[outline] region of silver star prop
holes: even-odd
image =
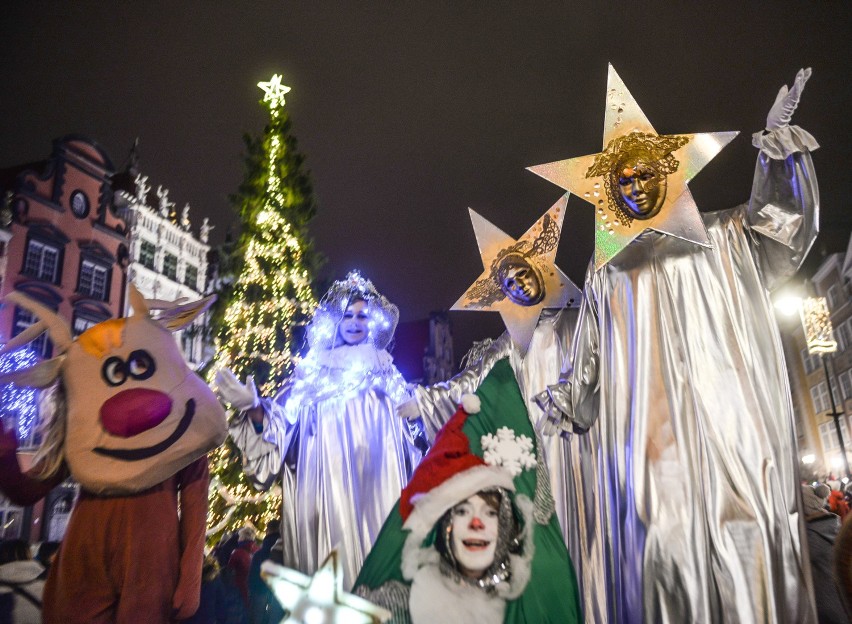
[[[687,184],[692,178],[736,136],[738,132],[699,133],[679,135],[658,135],[612,66],[609,66],[605,111],[603,146],[605,151],[614,139],[636,132],[687,142],[671,153],[678,162],[677,170],[667,175],[668,190],[661,208],[656,215],[644,220],[629,220],[619,219],[611,198],[606,193],[609,175],[591,175],[598,153],[530,167],[529,170],[567,190],[592,204],[596,209],[595,240],[595,268],[600,269],[645,230],[651,229],[707,247],[711,246],[704,224]]]
[[[559,308],[578,304],[581,294],[578,288],[554,263],[569,194],[565,194],[531,227],[517,240],[508,235],[473,210],[469,209],[484,269],[480,276],[456,302],[451,309],[460,310],[495,311],[499,312],[513,341],[525,354],[531,340],[542,310],[546,308]],[[545,294],[543,300],[534,305],[526,306],[515,303],[503,294],[494,271],[495,258],[511,249],[520,249],[541,272]]]
[[[281,605],[288,613],[283,622],[295,624],[379,624],[390,619],[391,613],[357,596],[342,591],[342,571],[340,570],[337,551],[334,549],[312,577],[268,561],[262,563],[261,576],[270,587]]]

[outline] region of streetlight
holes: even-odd
[[[833,395],[833,389],[825,355],[837,352],[837,343],[834,339],[832,325],[826,300],[824,297],[808,297],[801,301],[800,314],[809,355],[819,354],[823,367],[831,405],[831,411],[829,416],[833,417],[840,450],[840,456],[845,475],[848,479],[850,473],[840,422],[840,417],[844,412],[838,412]]]

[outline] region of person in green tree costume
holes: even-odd
[[[540,452],[515,376],[507,359],[496,363],[475,394],[465,396],[458,412],[436,436],[435,442],[387,519],[355,583],[354,592],[393,612],[392,624],[438,622],[569,624],[582,621],[576,577],[552,505],[549,483],[540,468]],[[486,540],[478,545],[495,553],[474,575],[465,566],[466,558],[456,550],[464,547],[452,536],[457,517],[470,512],[471,499],[493,499],[490,514],[499,520],[498,536],[494,547]]]

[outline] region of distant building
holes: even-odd
[[[54,141],[52,155],[46,160],[0,170],[0,190],[3,200],[0,212],[0,297],[17,290],[55,311],[70,323],[74,336],[100,321],[122,315],[129,259],[127,223],[116,213],[112,180],[115,170],[105,151],[91,139],[70,135]],[[73,485],[65,484],[51,491],[46,500],[30,508],[19,508],[0,496],[0,525],[2,536],[42,539],[61,534],[75,491]],[[5,426],[18,428],[23,452],[18,456],[25,470],[30,467],[35,436],[37,413],[32,400],[11,402],[7,400],[0,407]],[[0,309],[0,345],[36,321],[30,313],[16,306],[6,305]],[[36,356],[47,358],[52,355],[52,345],[45,334],[30,345]],[[45,509],[45,522],[40,522]]]
[[[174,203],[169,200],[169,191],[161,186],[156,189],[156,203],[148,201],[152,191],[146,176],[133,172],[133,183],[128,190],[117,192],[117,201],[128,223],[130,232],[130,257],[129,278],[146,298],[173,301],[182,298],[197,300],[204,295],[208,270],[209,234],[211,227],[206,217],[202,222],[198,237],[193,233],[189,216],[190,207],[187,203],[178,216]],[[188,363],[194,370],[204,363],[205,353],[206,315],[185,330],[176,334]]]
[[[798,420],[799,449],[802,460],[816,475],[825,476],[829,474],[842,476],[842,458],[832,409],[840,413],[839,422],[848,461],[852,467],[852,417],[852,302],[852,237],[847,253],[836,253],[826,257],[812,277],[806,281],[802,295],[825,297],[827,301],[837,346],[837,353],[823,355],[809,355],[799,315],[787,320],[780,319],[794,407]]]
[[[453,339],[449,319],[446,312],[433,312],[428,319],[424,319],[400,323],[395,334],[393,354],[395,364],[408,382],[429,385],[449,379],[455,373],[453,351]]]

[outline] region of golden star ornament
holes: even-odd
[[[469,210],[484,268],[483,272],[450,309],[457,310],[498,311],[514,343],[525,353],[528,347],[542,310],[546,308],[560,308],[578,304],[581,294],[578,287],[554,264],[568,198],[566,193],[516,241],[473,210]]]
[[[285,101],[284,95],[291,91],[291,87],[281,84],[282,76],[278,74],[274,74],[270,81],[266,82],[259,82],[257,86],[263,90],[265,94],[262,102],[269,102],[270,108],[276,108],[284,105]]]
[[[593,205],[596,211],[595,228],[595,268],[600,269],[643,232],[650,229],[707,247],[711,246],[705,226],[687,183],[739,133],[725,132],[659,135],[655,130],[612,66],[610,64],[606,92],[603,149],[600,153],[529,167],[529,170],[578,196]]]
[[[295,624],[379,624],[390,619],[391,613],[360,597],[342,591],[342,571],[339,566],[338,553],[334,549],[312,577],[303,574],[295,570],[281,566],[269,561],[262,563],[261,576],[270,587],[281,605],[288,613],[283,622]]]

